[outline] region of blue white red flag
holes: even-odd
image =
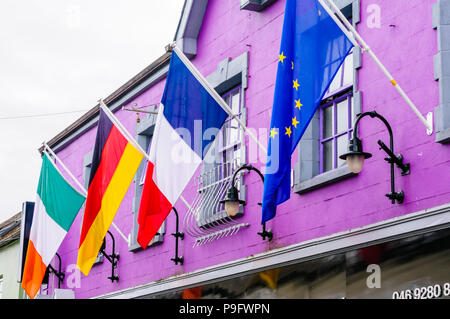
[[[174,50],[171,59],[166,84],[156,122],[150,152],[150,159],[148,163],[138,216],[139,230],[137,240],[142,248],[146,248],[158,230],[185,188],[203,159],[212,141],[203,138],[205,132],[219,131],[228,115],[189,69]]]

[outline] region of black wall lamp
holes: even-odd
[[[264,177],[262,173],[256,168],[248,164],[244,164],[234,172],[231,182],[231,186],[227,193],[227,198],[219,202],[224,203],[225,209],[228,216],[233,217],[238,213],[240,205],[245,205],[246,202],[240,199],[239,198],[239,192],[235,185],[235,180],[237,175],[240,171],[245,169],[249,171],[253,170],[253,171],[257,172],[260,177],[262,182],[264,183]],[[263,223],[263,227],[262,231],[257,233],[257,234],[261,236],[263,240],[268,239],[268,241],[271,241],[273,237],[272,230],[266,231],[266,223]],[[257,203],[260,205],[262,203]]]
[[[352,139],[349,141],[348,152],[339,156],[340,159],[346,160],[349,168],[354,173],[358,173],[363,169],[364,160],[371,157],[371,154],[363,151],[361,141],[358,137],[358,130],[357,130],[359,121],[364,117],[369,116],[372,118],[376,117],[382,121],[387,127],[390,137],[390,147],[387,147],[380,139],[378,142],[380,149],[384,150],[388,157],[384,159],[390,164],[391,178],[391,193],[385,195],[391,200],[392,204],[396,203],[401,204],[404,199],[404,192],[401,190],[395,192],[394,168],[394,164],[401,169],[402,176],[410,174],[410,163],[403,163],[403,156],[394,154],[394,148],[393,135],[391,127],[385,118],[374,111],[359,114],[356,119],[354,126]]]

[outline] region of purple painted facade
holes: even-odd
[[[388,142],[388,132],[379,120],[366,118],[360,122],[359,133],[365,150],[374,155],[365,162],[363,171],[358,175],[300,195],[292,191],[291,199],[278,207],[276,217],[266,225],[275,236],[271,242],[263,241],[257,234],[261,229],[261,208],[257,205],[262,195],[262,185],[256,173],[246,174],[247,195],[244,215],[238,220],[251,225],[232,236],[193,248],[195,239],[188,235],[180,243],[180,255],[184,256],[184,265],[175,265],[170,259],[174,257],[174,238],[169,235],[175,231],[175,216],[172,212],[167,219],[166,233],[162,244],[130,253],[127,245],[113,228],[109,229],[116,237],[116,248],[120,255],[117,271],[120,278],[118,283],[109,281],[112,266],[106,261],[93,267],[88,277],[82,276],[79,285],[65,281],[61,288],[74,288],[76,298],[89,298],[179,275],[313,239],[349,230],[450,202],[450,146],[435,142],[434,135],[428,136],[424,127],[368,55],[362,54],[362,66],[358,72],[357,88],[362,94],[362,112],[375,110],[390,122],[394,135],[395,151],[402,154],[411,167],[411,174],[403,177],[396,168],[396,188],[405,191],[405,203],[393,205],[384,195],[390,191],[389,167],[384,159],[384,153],[378,150],[377,139]],[[248,51],[248,86],[244,93],[248,127],[268,131],[270,119],[285,1],[279,0],[261,12],[240,10],[238,0],[209,0],[197,41],[197,55],[190,61],[206,76],[216,71],[218,63],[227,58],[233,59]],[[432,6],[435,0],[392,1],[388,0],[360,0],[361,22],[357,24],[358,31],[418,107],[422,115],[432,111],[439,103],[439,90],[433,74],[433,57],[437,52],[437,37],[432,25]],[[94,146],[96,127],[92,127],[57,153],[78,179],[83,182],[83,158]],[[80,212],[59,251],[63,262],[63,269],[76,262],[82,217]],[[132,183],[113,222],[127,235],[133,227],[132,204],[136,186]],[[164,87],[164,79],[128,102],[127,106],[159,103]],[[128,130],[135,134],[136,113],[119,110],[115,114]],[[380,6],[381,22],[380,28],[374,28],[367,24],[370,14],[367,9],[372,3]],[[197,188],[190,182],[183,195],[189,201],[193,200]],[[182,221],[187,207],[179,200],[176,205]],[[299,158],[294,152],[292,168]],[[268,135],[260,137],[265,145]],[[255,167],[262,168],[263,163],[256,163]]]

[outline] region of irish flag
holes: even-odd
[[[40,288],[47,267],[55,255],[73,222],[77,214],[85,200],[85,197],[75,190],[63,177],[44,152],[38,187],[36,200],[25,263],[22,282],[22,286],[30,298],[34,298]]]

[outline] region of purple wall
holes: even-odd
[[[411,163],[411,175],[402,177],[396,168],[396,189],[402,189],[406,195],[403,205],[392,205],[384,195],[390,191],[389,167],[384,160],[384,154],[378,150],[377,139],[388,141],[388,134],[383,124],[377,120],[366,118],[361,121],[359,132],[364,141],[364,148],[373,154],[359,176],[301,195],[292,193],[290,200],[279,206],[276,217],[266,225],[274,232],[274,238],[269,244],[256,234],[260,230],[261,210],[257,203],[261,200],[262,186],[256,174],[248,174],[244,180],[248,186],[245,214],[240,220],[251,225],[233,236],[194,248],[194,238],[187,236],[181,242],[179,255],[185,256],[184,266],[176,265],[169,259],[174,257],[174,239],[170,234],[175,231],[175,215],[169,214],[164,244],[133,253],[128,251],[127,245],[112,227],[120,257],[117,270],[121,280],[112,284],[108,279],[111,269],[109,262],[93,267],[88,277],[81,275],[80,287],[75,289],[76,298],[88,298],[233,260],[280,247],[358,227],[450,202],[449,178],[450,147],[434,142],[434,135],[428,136],[423,125],[368,56],[363,54],[362,67],[359,71],[358,89],[363,93],[362,111],[375,110],[387,118],[393,129],[396,153],[402,153],[407,162]],[[192,61],[205,76],[215,71],[218,63],[228,57],[232,59],[249,51],[249,69],[248,88],[245,93],[245,105],[248,111],[248,127],[267,128],[270,122],[271,108],[285,1],[279,0],[262,12],[241,11],[237,0],[210,0],[198,39],[198,54]],[[437,53],[437,37],[432,25],[432,0],[391,1],[387,0],[361,0],[361,21],[358,25],[358,31],[386,66],[424,115],[439,104],[438,85],[433,76],[433,55]],[[79,180],[83,180],[83,156],[93,148],[96,127],[57,153]],[[81,219],[81,212],[68,234],[59,252],[63,261],[63,268],[76,263]],[[133,182],[114,220],[126,235],[132,230],[132,203],[135,186]],[[141,106],[159,102],[164,86],[163,80],[134,100]],[[381,9],[381,28],[369,28],[367,7],[376,3]],[[116,115],[133,135],[136,114],[119,110]],[[192,182],[183,194],[187,200],[194,198],[195,188]],[[176,205],[182,221],[186,208],[180,200]],[[293,158],[293,168],[297,158],[296,152]]]

